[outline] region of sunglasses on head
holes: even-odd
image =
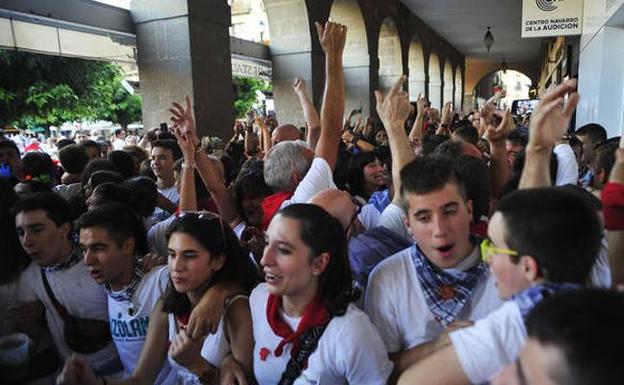
[[[200,220],[211,221],[216,219],[219,223],[221,231],[221,239],[224,248],[225,246],[225,234],[223,220],[221,216],[212,212],[208,211],[182,211],[178,216],[178,218],[188,217],[192,217],[196,218]]]

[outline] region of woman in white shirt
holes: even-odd
[[[185,213],[173,222],[167,234],[169,255],[168,262],[171,281],[168,290],[155,307],[148,326],[147,337],[136,369],[131,378],[120,380],[97,378],[84,362],[76,357],[68,360],[57,384],[113,385],[138,384],[153,384],[166,357],[177,371],[176,384],[191,385],[217,382],[219,378],[218,368],[234,361],[240,364],[244,373],[251,377],[252,347],[251,322],[247,297],[235,297],[228,301],[224,315],[220,322],[216,333],[208,335],[205,339],[193,339],[186,333],[185,328],[191,312],[207,291],[213,284],[230,282],[250,289],[254,279],[254,272],[250,260],[232,230],[220,217],[208,212],[198,213]]]
[[[267,232],[267,244],[261,261],[267,282],[255,287],[250,298],[255,344],[253,355],[254,374],[259,384],[385,384],[392,368],[381,339],[366,315],[351,303],[360,295],[353,287],[347,256],[347,239],[339,222],[318,206],[307,204],[294,204],[282,209],[272,220]]]

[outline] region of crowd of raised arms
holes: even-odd
[[[154,130],[128,144],[120,129],[109,148],[89,139],[57,141],[54,155],[32,148],[23,154],[10,138],[0,139],[0,232],[0,319],[3,335],[22,331],[30,337],[30,371],[22,383],[48,377],[48,383],[97,385],[130,384],[486,384],[624,384],[621,356],[624,346],[624,296],[616,290],[624,281],[624,148],[598,124],[588,124],[573,132],[568,129],[579,99],[573,79],[545,92],[529,122],[489,104],[468,113],[455,111],[449,102],[438,112],[420,95],[411,104],[401,76],[390,90],[375,91],[377,120],[363,119],[361,111],[345,112],[345,84],[342,59],[347,27],[330,22],[317,25],[319,42],[325,54],[325,86],[320,114],[307,96],[303,80],[295,80],[293,90],[301,102],[306,128],[250,114],[246,123],[236,123],[232,138],[218,157],[198,135],[191,99],[172,103],[169,130]]]

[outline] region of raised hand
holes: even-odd
[[[485,126],[485,129],[487,133],[487,138],[490,143],[493,144],[503,143],[505,141],[511,130],[510,122],[512,121],[511,112],[508,110],[504,112],[500,125],[495,126],[492,119],[487,122]]]
[[[406,76],[401,76],[389,91],[387,95],[385,95],[380,91],[375,91],[375,95],[377,104],[376,110],[386,129],[390,129],[391,124],[398,124],[403,125],[411,113],[412,109],[407,92],[402,90],[402,86],[406,80]]]
[[[441,124],[443,124],[447,126],[447,127],[450,125],[452,117],[452,106],[453,108],[452,102],[448,102],[444,104],[442,111]]]
[[[320,43],[325,54],[329,56],[336,56],[341,57],[345,46],[347,29],[346,26],[329,21],[327,21],[324,25],[318,22],[315,23],[317,30]]]
[[[169,356],[178,364],[192,371],[206,363],[204,359],[201,356],[201,351],[203,344],[203,338],[192,339],[184,329],[180,329],[175,338],[171,343],[169,351]],[[216,377],[216,370],[214,374]]]
[[[305,82],[303,79],[295,78],[293,84],[293,88],[296,94],[297,93],[298,94],[306,92],[305,91]]]
[[[417,108],[417,114],[420,115],[424,116],[425,115],[428,108],[427,103],[428,105],[427,99],[419,94],[416,102]]]
[[[188,95],[185,98],[186,103],[186,107],[182,107],[179,103],[175,102],[173,103],[173,107],[168,110],[174,115],[170,117],[171,120],[174,124],[174,132],[177,127],[181,134],[189,134],[194,137],[197,137],[195,123],[193,116],[193,111],[191,101]]]
[[[565,133],[569,125],[571,117],[579,101],[579,95],[575,92],[576,86],[576,80],[571,79],[558,86],[544,95],[533,113],[529,129],[529,141],[527,146],[536,149],[550,149]],[[570,93],[567,103],[563,105],[565,93]]]

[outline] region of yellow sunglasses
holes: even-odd
[[[489,239],[485,238],[480,245],[481,256],[484,261],[489,263],[492,259],[493,255],[498,253],[500,254],[504,254],[512,256],[517,256],[519,253],[513,250],[499,248],[495,247],[493,243]]]

